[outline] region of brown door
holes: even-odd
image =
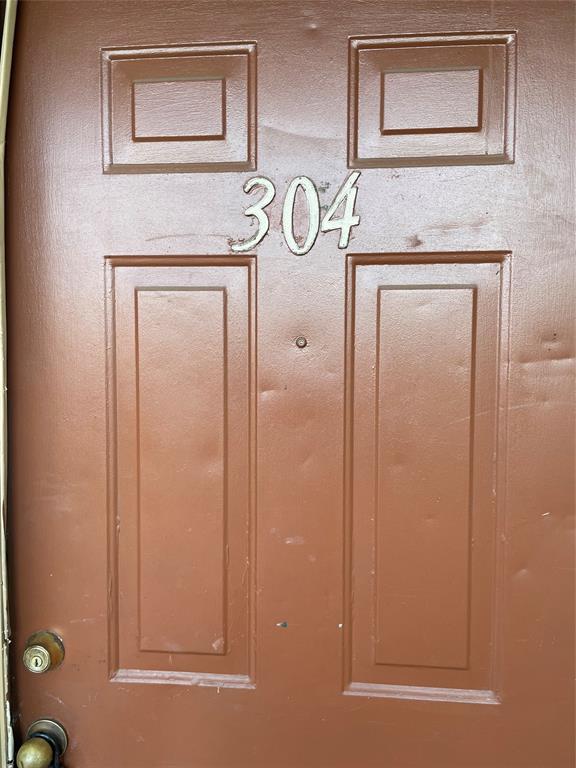
[[[564,768],[572,766],[572,464],[570,116],[573,104],[573,4],[568,2],[190,1],[184,2],[22,2],[19,12],[10,116],[8,171],[8,248],[11,426],[14,702],[23,729],[38,716],[64,723],[72,741],[64,764],[72,768]],[[28,635],[44,628],[61,635],[67,653],[62,667],[36,676],[20,660]]]

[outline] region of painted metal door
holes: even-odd
[[[572,448],[570,167],[569,124],[573,102],[573,4],[569,2],[230,2],[201,0],[186,2],[22,2],[17,30],[8,151],[8,254],[12,501],[11,518],[15,701],[23,727],[36,717],[56,717],[69,731],[68,768],[567,768],[572,765],[573,565],[570,533]],[[67,652],[62,667],[39,676],[25,670],[20,660],[28,635],[44,628],[60,634]]]

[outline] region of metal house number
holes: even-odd
[[[295,255],[305,255],[311,250],[320,232],[324,233],[334,230],[340,230],[339,248],[344,249],[348,247],[351,228],[360,224],[360,216],[354,213],[355,204],[358,191],[356,183],[360,175],[360,171],[354,171],[348,177],[339,190],[324,216],[320,219],[321,208],[317,187],[309,177],[299,176],[293,179],[287,188],[282,211],[282,231],[287,245]],[[265,177],[253,177],[244,184],[244,192],[248,194],[258,187],[265,191],[259,200],[244,211],[245,215],[256,219],[258,227],[254,235],[246,240],[232,245],[233,252],[245,252],[253,249],[261,242],[269,231],[270,221],[266,209],[275,198],[276,188],[273,182]],[[303,191],[308,211],[308,230],[302,242],[298,242],[294,233],[294,211],[298,190]],[[338,217],[338,211],[342,206],[342,215]]]

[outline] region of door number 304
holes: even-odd
[[[360,175],[359,170],[350,174],[339,190],[320,221],[321,208],[318,191],[313,181],[305,176],[298,176],[291,181],[286,192],[282,213],[282,230],[286,243],[292,252],[297,255],[307,254],[315,243],[319,232],[325,233],[334,230],[340,230],[338,247],[344,249],[348,247],[351,229],[359,224],[360,216],[354,213],[355,204],[358,191],[356,183]],[[246,216],[255,218],[258,225],[257,231],[248,239],[232,245],[232,252],[243,252],[251,250],[259,244],[269,231],[270,221],[266,209],[275,198],[276,188],[272,181],[264,177],[254,177],[245,182],[243,189],[246,194],[257,188],[263,189],[264,193],[256,203],[248,207],[244,212]],[[303,191],[308,211],[308,230],[305,237],[297,238],[294,232],[294,212],[298,190]],[[337,214],[341,208],[341,216]]]

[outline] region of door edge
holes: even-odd
[[[5,187],[4,164],[7,114],[17,0],[5,0],[0,58],[0,250],[0,517],[0,699],[2,703],[0,715],[0,768],[12,768],[14,757],[14,747],[10,707],[8,657],[10,638],[6,549],[6,511],[7,466],[6,355],[6,303],[5,280]]]

